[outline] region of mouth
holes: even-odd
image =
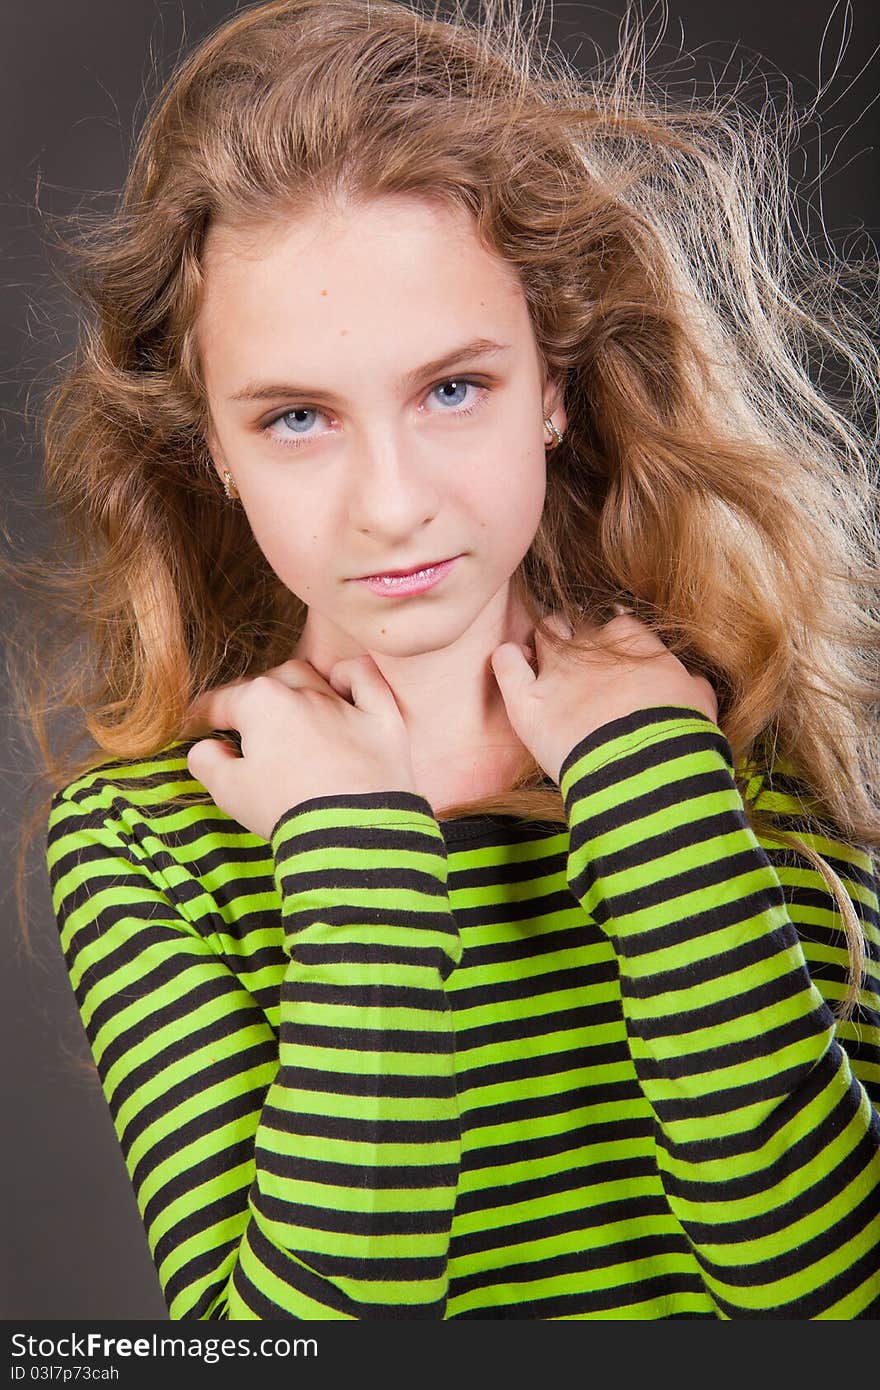
[[[445,560],[437,561],[407,570],[388,571],[360,577],[355,581],[367,587],[375,593],[387,595],[418,593],[435,586],[448,574],[461,555],[457,555]]]
[[[386,578],[400,578],[426,574],[442,565],[451,563],[451,559],[455,559],[459,556],[452,557],[414,565],[405,569],[395,569],[354,577],[360,581],[373,580],[382,580]]]

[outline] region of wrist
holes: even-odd
[[[344,792],[324,793],[306,798],[285,809],[277,816],[268,838],[275,851],[294,834],[310,828],[306,823],[313,812],[319,817],[322,832],[326,830],[330,822],[327,813],[331,813],[333,822],[343,827],[353,823],[395,826],[406,826],[419,823],[420,818],[429,818],[436,823],[430,803],[419,793],[405,789],[349,790]]]
[[[694,721],[701,727],[717,731],[717,725],[698,707],[658,704],[639,708],[611,718],[583,733],[569,749],[560,766],[557,782],[564,799],[568,796],[575,781],[586,773],[602,767],[636,750],[667,739],[681,727],[686,727]]]

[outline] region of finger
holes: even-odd
[[[510,709],[510,701],[515,701],[518,694],[536,682],[537,676],[526,657],[526,649],[519,643],[507,642],[498,646],[491,655],[490,662],[498,684],[506,703]]]
[[[233,708],[245,683],[236,683],[225,686],[221,686],[203,693],[190,707],[183,728],[183,736],[188,737],[211,733],[216,730],[235,729],[239,727],[233,716]]]
[[[372,657],[367,654],[362,654],[356,657],[348,658],[336,662],[330,672],[330,679],[334,690],[366,713],[379,714],[401,714],[396,699]]]
[[[218,728],[224,727],[216,722],[213,713],[213,705],[209,703],[207,695],[203,695],[190,706],[180,730],[180,737],[184,739],[208,734]],[[215,696],[217,692],[209,692],[211,696]]]
[[[551,646],[550,637],[555,636],[566,642],[578,641],[582,644],[594,635],[592,628],[582,622],[576,633],[572,626],[561,613],[554,612],[544,616],[541,626],[536,626],[532,634],[534,645],[542,664],[557,657],[561,654]]]
[[[185,739],[209,732],[206,722],[200,715],[194,706],[190,706],[189,710],[179,728],[179,738]]]
[[[308,662],[292,659],[276,667],[238,681],[227,683],[202,693],[189,706],[181,732],[181,737],[192,737],[222,729],[240,729],[241,694],[250,687],[259,676],[271,678],[290,689],[313,689],[325,694],[333,694],[332,688],[320,673]]]
[[[609,650],[615,654],[639,650],[658,651],[662,645],[656,635],[631,609],[620,603],[613,603],[607,606],[613,611],[613,616],[596,623],[583,620],[578,629],[577,638],[579,642],[585,638],[600,652]]]
[[[191,775],[203,784],[219,805],[222,798],[226,772],[230,763],[240,761],[240,754],[229,744],[217,739],[206,739],[193,744],[187,754],[187,765]]]
[[[193,699],[188,705],[180,731],[180,736],[184,738],[193,737],[212,732],[217,726],[211,720],[213,704],[220,692],[239,687],[244,682],[231,682],[203,692]]]
[[[552,612],[544,616],[543,620],[544,626],[557,635],[563,638],[570,638],[573,634],[573,629],[571,625],[560,612]],[[536,634],[544,640],[544,635],[538,628]]]
[[[272,676],[291,689],[313,689],[326,694],[333,693],[332,682],[328,681],[311,663],[302,659],[292,658],[278,666],[270,669],[265,674]]]

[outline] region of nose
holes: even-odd
[[[353,454],[349,491],[349,520],[355,529],[380,537],[387,544],[406,539],[435,514],[441,502],[438,473],[417,448],[403,442],[393,430],[370,431]]]

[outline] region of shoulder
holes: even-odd
[[[878,855],[871,847],[854,842],[841,830],[796,763],[789,757],[779,755],[773,758],[770,766],[761,774],[753,801],[754,808],[775,828],[787,836],[792,835],[827,864],[843,881],[850,896],[865,902],[876,927],[878,904]],[[791,840],[785,844],[768,840],[759,832],[758,839],[780,872],[800,880],[816,870],[816,863],[802,853],[797,843]]]
[[[132,758],[106,758],[95,763],[69,783],[57,790],[52,798],[49,816],[50,825],[77,820],[126,822],[133,816],[152,819],[174,813],[187,806],[214,805],[203,784],[193,777],[187,766],[186,756],[194,740],[177,740],[156,751]]]
[[[754,805],[758,809],[769,812],[794,813],[814,811],[817,803],[809,784],[790,757],[777,753],[765,761],[758,771],[752,788]]]

